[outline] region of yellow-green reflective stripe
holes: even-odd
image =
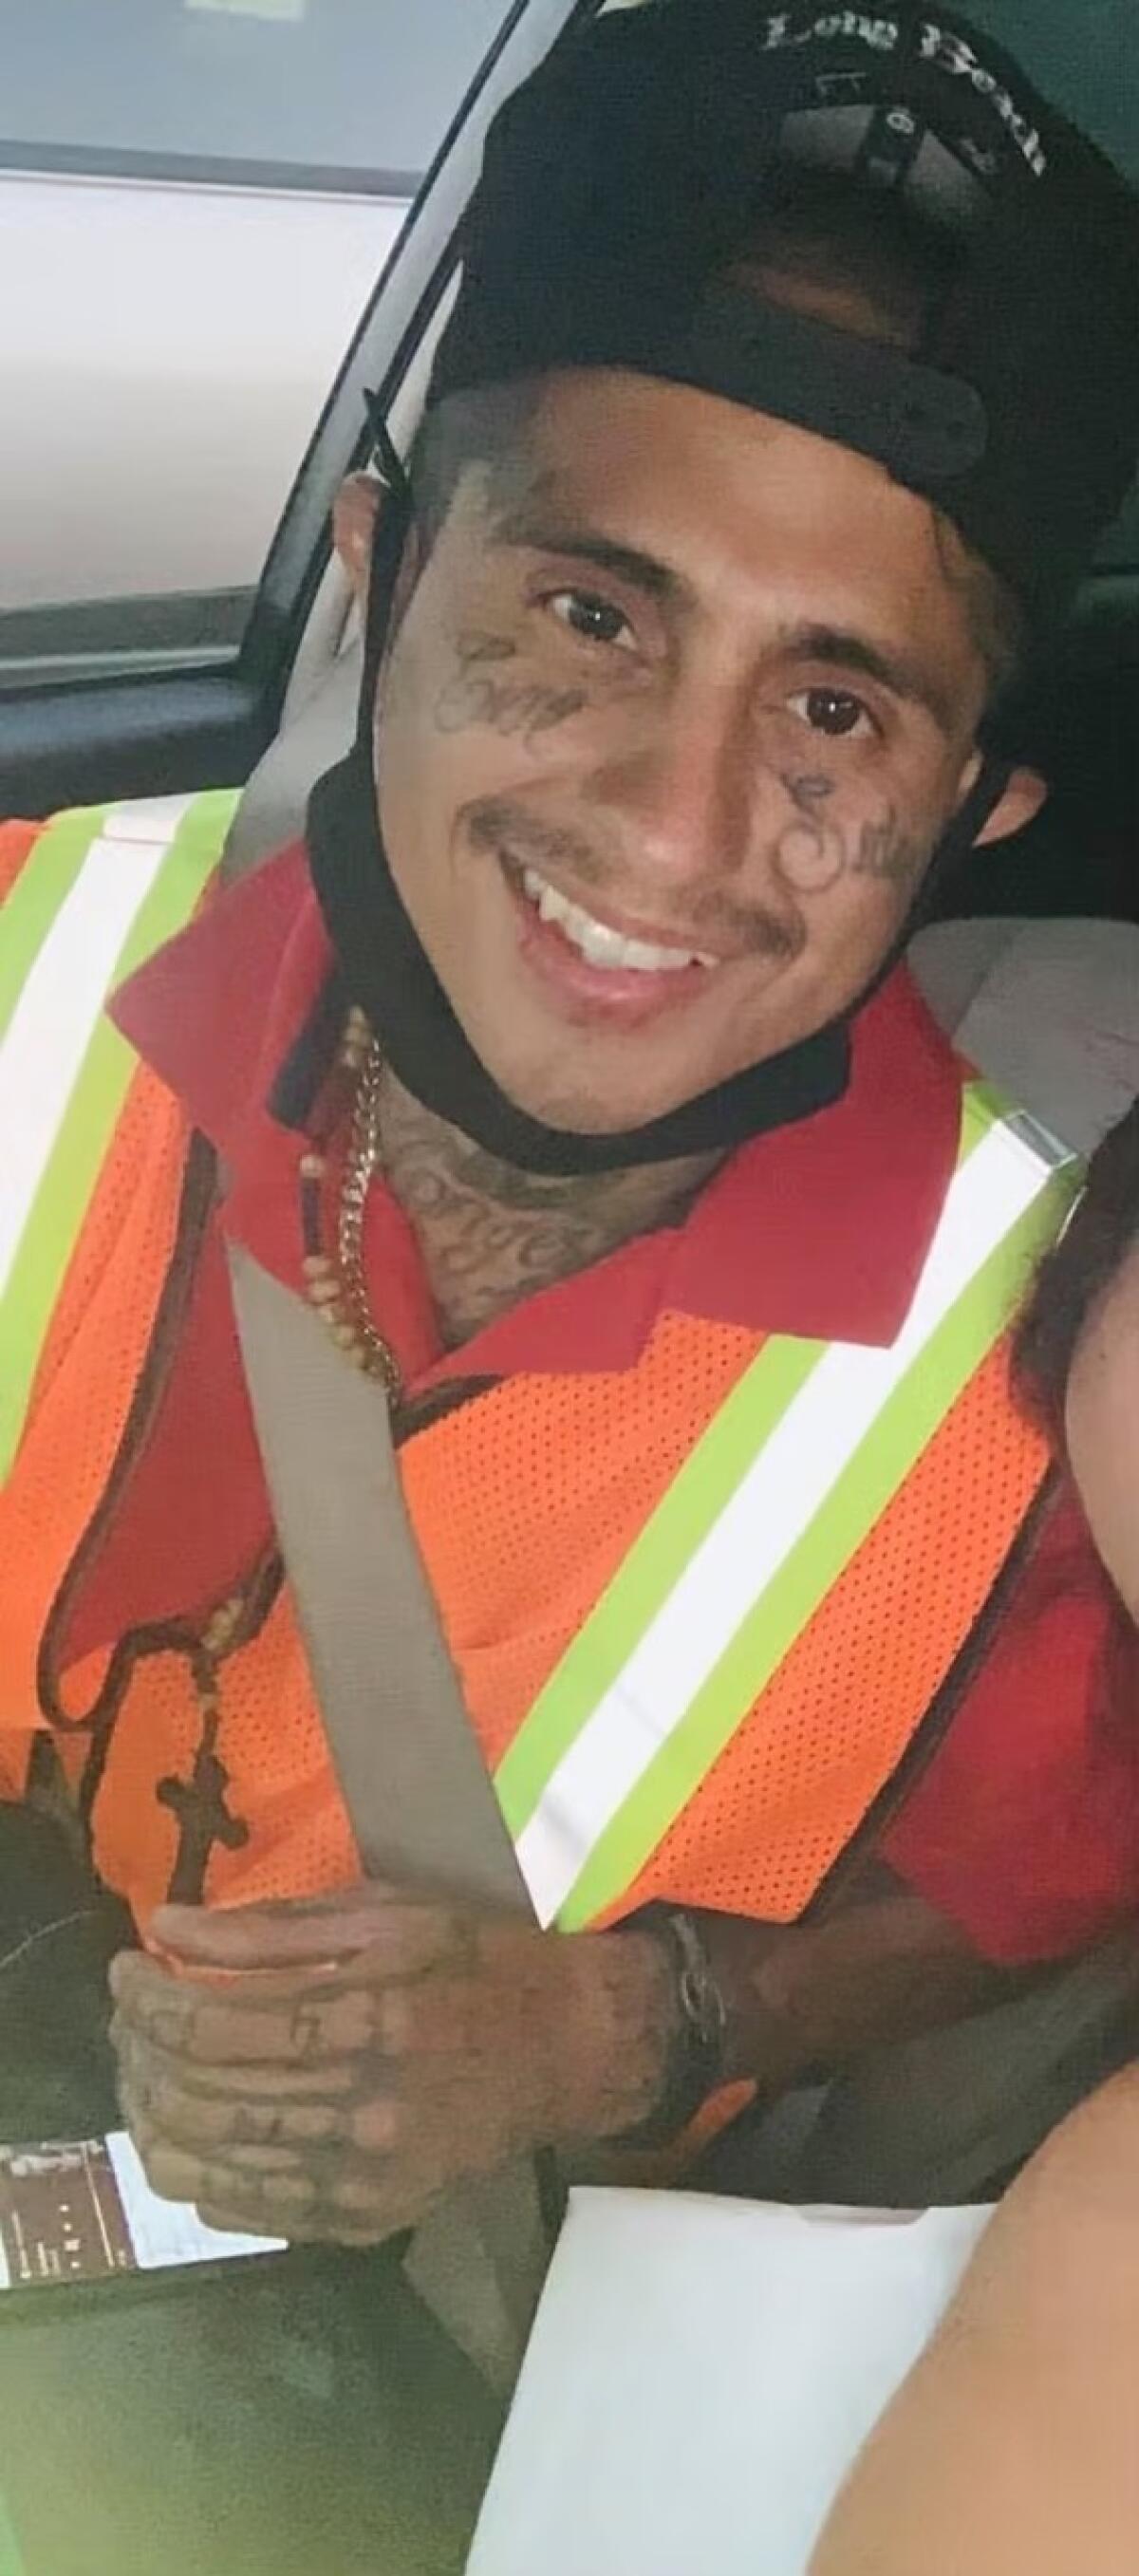
[[[23,2554],[11,2512],[4,2497],[0,2493],[0,2576],[29,2576],[27,2562]]]
[[[984,1084],[971,1084],[962,1101],[961,1159],[907,1322],[887,1353],[774,1339],[732,1391],[524,1723],[497,1776],[499,1792],[541,1919],[558,1918],[594,1848],[645,1780],[669,1769],[667,1738],[701,1697],[717,1665],[794,1547],[802,1543],[876,1415],[981,1268],[1044,1188],[1055,1156],[1023,1141],[1017,1115],[1001,1123],[1002,1100]],[[789,1515],[779,1467],[797,1492]],[[990,1338],[1001,1330],[1008,1308],[1003,1306]],[[942,1412],[955,1399],[947,1387]]]
[[[0,1477],[8,1472],[18,1446],[39,1361],[58,1294],[123,1103],[136,1060],[134,1051],[104,1014],[96,1022],[24,1227],[0,1304],[0,1344],[5,1356],[0,1388]],[[185,813],[119,949],[109,990],[123,981],[189,920],[219,859],[238,790],[198,795]],[[78,876],[84,860],[101,840],[105,811],[66,820],[87,826],[87,840],[74,865],[70,848],[59,877],[53,919]],[[38,953],[51,921],[41,914]]]
[[[1062,1175],[1054,1178],[988,1258],[891,1396],[836,1482],[823,1507],[732,1639],[685,1715],[589,1854],[556,1919],[566,1931],[580,1928],[620,1897],[692,1796],[866,1537],[1008,1323],[1024,1291],[1033,1261],[1054,1236],[1072,1192]]]
[[[773,1338],[767,1342],[729,1393],[631,1549],[609,1587],[535,1703],[496,1771],[495,1785],[509,1829],[516,1838],[528,1822],[553,1771],[592,1710],[620,1674],[634,1646],[668,1595],[760,1448],[822,1355],[824,1343]]]
[[[528,1823],[553,1772],[591,1713],[618,1677],[632,1651],[828,1346],[778,1335],[767,1341],[726,1398],[677,1474],[602,1597],[529,1712],[496,1771],[496,1790],[510,1831],[516,1839]],[[995,1095],[972,1083],[963,1094],[959,1169],[999,1115]]]
[[[90,846],[99,835],[109,807],[73,810],[57,817],[40,832],[2,906],[0,950],[0,1039],[6,1031],[17,1001],[46,934],[80,872]]]

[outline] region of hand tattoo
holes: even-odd
[[[193,2202],[213,2224],[287,2238],[369,2243],[417,2221],[443,2191],[536,2146],[621,2137],[657,2097],[676,2012],[672,1974],[654,1939],[587,1934],[570,1943],[509,1921],[428,1905],[394,1910],[404,1930],[388,1944],[382,1910],[374,1909],[375,1938],[341,1959],[329,1984],[292,1990],[286,1971],[250,1988],[240,1972],[210,1994],[187,1979],[179,2050],[155,2042],[155,2022],[172,2035],[157,2003],[170,1972],[137,1957],[118,1964],[116,2030],[123,2108],[153,2187],[166,2198]]]
[[[455,643],[456,669],[435,700],[433,713],[437,730],[450,735],[475,727],[488,727],[503,737],[517,737],[529,748],[536,738],[579,712],[586,703],[586,692],[580,687],[555,689],[538,682],[501,677],[502,667],[515,659],[518,648],[509,637],[473,631],[460,636]]]

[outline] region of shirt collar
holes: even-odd
[[[841,1101],[792,1126],[770,1132],[735,1150],[681,1224],[625,1247],[591,1273],[589,1294],[574,1279],[533,1299],[478,1336],[478,1369],[619,1366],[639,1349],[657,1312],[674,1311],[749,1330],[884,1346],[894,1339],[909,1308],[957,1158],[961,1075],[905,968],[896,971],[853,1023],[851,1080]],[[297,844],[214,898],[197,920],[128,982],[112,1006],[116,1023],[222,1154],[250,1213],[293,1180],[299,1137],[282,1123],[280,1077],[286,1064],[293,1074],[331,973],[331,955],[301,846]],[[470,1369],[477,1355],[470,1344],[447,1366]]]

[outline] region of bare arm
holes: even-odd
[[[730,2079],[752,2077],[772,2096],[815,2071],[840,2071],[880,2043],[899,2042],[1005,1999],[1033,1975],[986,1961],[958,1925],[901,1882],[884,1864],[875,1864],[833,1913],[818,1921],[780,1928],[729,1917],[703,1916],[702,1929],[728,2005]]]
[[[1118,2077],[1067,2121],[1029,2167],[996,2215],[944,2325],[869,2441],[812,2562],[811,2576],[1094,2576],[1132,2576],[1139,2563],[1139,2069]]]

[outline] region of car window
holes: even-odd
[[[0,16],[0,161],[27,166],[174,172],[315,186],[345,182],[372,192],[408,193],[431,159],[447,123],[505,14],[504,0],[416,0],[410,8],[389,0],[79,0],[8,0]]]
[[[237,650],[272,533],[356,323],[399,234],[412,196],[510,6],[503,0],[233,0],[4,0],[0,10],[0,331],[7,397],[0,409],[0,690],[73,678],[214,665]]]
[[[486,49],[508,14],[508,0],[159,0],[4,0],[0,8],[0,325],[8,399],[0,409],[0,487],[6,498],[0,565],[0,688],[68,676],[213,662],[236,651],[268,542],[355,323],[398,235],[412,194]],[[1013,46],[1047,89],[1139,180],[1139,7],[1134,0],[969,0],[975,21]],[[1139,568],[1139,492],[1103,550],[1104,565]]]

